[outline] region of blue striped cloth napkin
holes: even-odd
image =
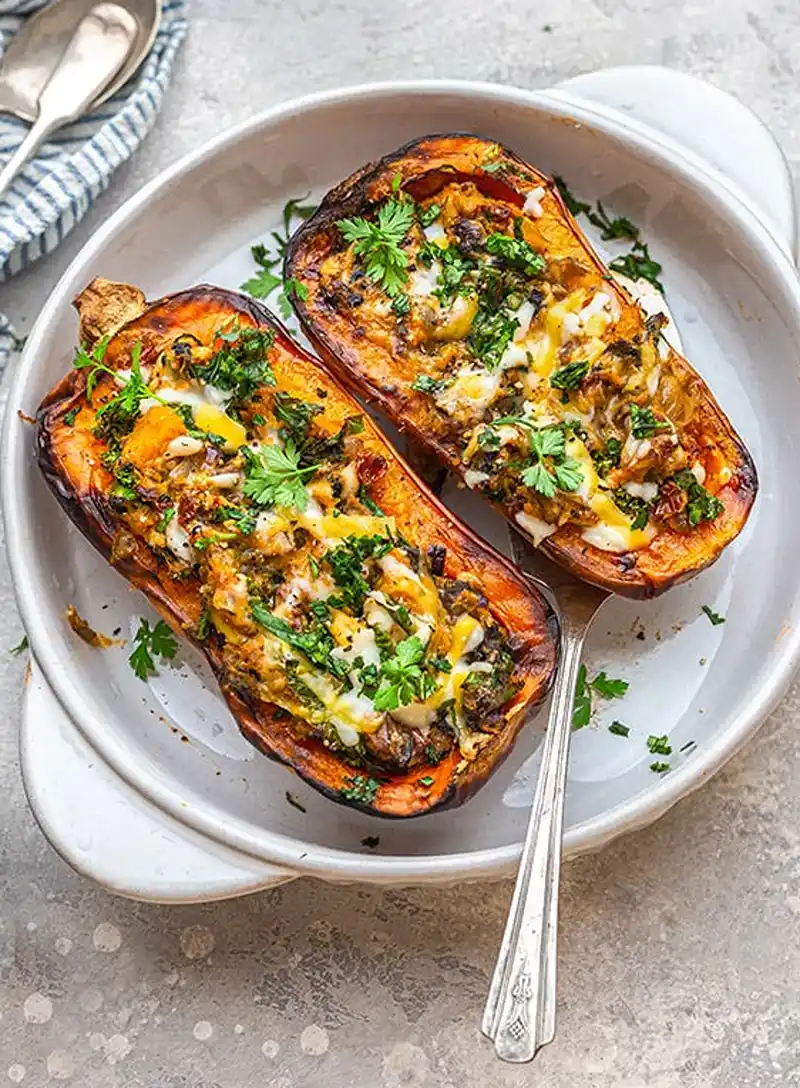
[[[106,189],[116,168],[130,157],[153,126],[168,85],[175,56],[187,30],[185,0],[164,0],[160,27],[149,56],[133,77],[119,92],[92,113],[55,133],[20,174],[5,197],[0,200],[0,284],[41,257],[51,252],[84,216],[97,196]],[[47,0],[0,0],[0,61],[9,41],[28,15],[46,5]],[[22,139],[29,125],[13,117],[0,113],[0,164],[6,159]],[[0,313],[0,372],[1,376],[16,339],[9,318]]]

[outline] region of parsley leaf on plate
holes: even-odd
[[[134,637],[135,647],[128,660],[136,676],[141,680],[146,680],[148,676],[157,674],[155,657],[170,660],[175,656],[177,649],[177,641],[169,626],[161,619],[151,628],[147,619],[141,618],[139,627]]]
[[[708,618],[712,626],[717,626],[726,622],[726,618],[713,610],[707,605],[702,605],[702,611]]]
[[[622,679],[613,679],[608,677],[605,671],[600,671],[591,682],[592,688],[599,694],[606,698],[620,698],[626,693],[629,687],[629,683]]]
[[[582,664],[579,668],[576,684],[573,708],[572,725],[573,729],[579,729],[588,725],[591,717],[591,691],[587,683],[587,671],[586,666]]]

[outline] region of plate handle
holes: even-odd
[[[112,892],[135,899],[160,903],[202,901],[227,898],[271,887],[295,878],[295,873],[233,851],[196,834],[144,799],[109,768],[81,735],[48,686],[33,658],[23,708],[20,742],[23,781],[31,809],[52,847],[74,868]]]
[[[779,246],[794,263],[797,257],[797,216],[791,174],[781,148],[765,124],[733,96],[704,81],[681,72],[658,66],[627,66],[600,70],[568,79],[547,92],[562,101],[579,101],[601,107],[604,114],[611,112],[630,127],[649,130],[650,135],[680,151],[748,205]]]

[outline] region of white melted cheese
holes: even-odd
[[[647,482],[639,483],[631,481],[623,485],[625,490],[634,497],[640,498],[648,502],[654,501],[658,494],[658,485],[653,482]]]
[[[538,547],[542,541],[554,533],[558,529],[556,525],[549,523],[530,514],[525,512],[519,512],[515,515],[515,519],[522,529],[530,536],[535,547]]]
[[[440,221],[436,220],[423,229],[423,233],[425,237],[429,242],[442,243],[447,244],[447,236],[446,231]]]
[[[467,366],[461,369],[453,382],[435,396],[436,404],[451,416],[465,415],[470,416],[483,415],[500,390],[502,375],[499,371],[490,373],[482,369]]]
[[[545,213],[541,202],[544,197],[546,192],[545,188],[540,186],[530,190],[526,197],[523,207],[523,211],[535,218],[539,218]]]
[[[409,276],[409,294],[421,299],[431,296],[436,287],[438,278],[442,270],[441,264],[437,261],[433,261],[430,266],[415,269]]]
[[[177,517],[173,517],[166,526],[165,533],[165,538],[167,546],[178,558],[186,562],[194,562],[194,552],[190,542],[189,534],[179,523]]]

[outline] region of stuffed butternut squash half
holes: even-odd
[[[758,488],[753,461],[702,379],[662,336],[663,317],[648,317],[594,254],[552,181],[501,146],[468,134],[424,137],[352,176],[331,192],[292,239],[285,272],[298,286],[293,303],[312,343],[337,374],[376,405],[428,453],[496,505],[533,543],[581,578],[626,596],[650,598],[711,564],[744,525]]]
[[[137,288],[96,279],[76,301],[82,324],[75,366],[46,398],[38,413],[38,457],[44,476],[72,520],[117,569],[145,594],[170,625],[202,649],[245,736],[332,798],[386,816],[413,816],[466,799],[508,752],[530,707],[548,690],[556,658],[556,622],[544,601],[513,567],[459,523],[413,475],[348,393],[259,304],[215,287],[200,286],[149,304]]]

